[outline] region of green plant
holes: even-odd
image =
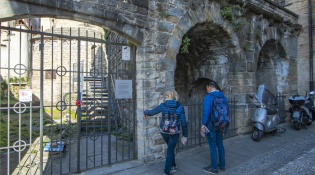
[[[8,88],[8,83],[5,81],[1,82],[0,83],[0,100],[3,100],[6,95]]]
[[[226,19],[230,21],[233,19],[233,11],[232,7],[225,7],[225,8],[221,10],[221,15],[222,15],[224,19]]]
[[[25,83],[29,82],[29,78],[27,77],[28,78],[20,77],[22,78],[15,77],[11,77],[9,80],[10,83]]]
[[[107,41],[108,41],[109,37],[109,36],[111,32],[110,30],[104,29],[104,34],[105,32],[104,36],[104,40]]]
[[[161,11],[161,16],[165,18],[169,16],[170,16],[167,12],[163,11],[162,13]]]
[[[246,23],[247,22],[243,19],[239,19],[241,20],[238,20],[234,22],[233,23],[234,27],[233,31],[235,32],[239,31],[243,26],[244,28],[244,26]]]
[[[181,53],[189,53],[188,47],[190,44],[190,39],[186,36],[185,36],[182,42]]]

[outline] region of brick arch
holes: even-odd
[[[21,2],[20,0],[12,1],[4,0],[0,0],[0,4],[3,4],[0,13],[0,21],[6,21],[24,18],[48,17],[53,18],[67,19],[76,21],[85,22],[112,30],[125,37],[134,43],[138,45],[142,43],[144,37],[143,28],[148,28],[148,24],[144,21],[135,21],[137,22],[126,20],[130,17],[126,15],[121,15],[124,14],[119,12],[118,2],[111,2],[114,4],[109,4],[114,8],[106,10],[100,8],[102,8],[101,4],[92,4],[91,5],[92,1],[86,0],[86,3],[73,1],[53,1],[49,0],[45,1],[31,0],[23,0],[26,2]],[[145,8],[138,6],[140,7],[135,6],[135,8],[141,9],[145,15]]]

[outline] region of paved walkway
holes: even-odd
[[[240,166],[246,172],[246,168],[244,169],[244,165],[248,164],[254,160],[271,153],[278,149],[283,148],[293,142],[297,142],[304,137],[310,139],[309,135],[314,135],[315,131],[315,123],[305,129],[298,131],[291,127],[291,123],[285,123],[280,125],[288,130],[284,133],[268,134],[263,136],[263,138],[258,142],[253,141],[250,134],[238,136],[224,140],[224,142],[226,153],[226,171],[219,171],[219,174],[230,175],[234,174],[235,170]],[[153,162],[144,164],[138,161],[133,161],[92,170],[80,174],[84,175],[104,175],[108,174],[115,175],[163,175],[164,163],[165,159]],[[180,175],[207,175],[201,168],[210,165],[210,152],[207,144],[203,145],[203,146],[187,150],[177,153],[176,158],[176,162],[179,170],[173,174]],[[248,167],[252,169],[255,167]],[[304,151],[310,151],[309,149]]]

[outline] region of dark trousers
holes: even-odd
[[[179,139],[179,134],[173,134],[175,135],[169,134],[165,134],[161,133],[162,136],[168,147],[167,148],[167,152],[165,165],[164,172],[165,174],[169,174],[172,166],[176,166],[175,159],[175,154],[174,156],[175,150],[175,148],[177,143]]]

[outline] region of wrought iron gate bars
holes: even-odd
[[[81,42],[90,42],[99,42],[102,46],[105,45],[110,46],[108,47],[126,46],[126,44],[120,43],[110,42],[95,38],[95,33],[94,38],[90,38],[88,35],[85,37],[80,36],[80,30],[78,36],[72,36],[70,31],[70,35],[63,35],[62,31],[61,29],[61,34],[56,34],[52,29],[52,33],[48,33],[36,31],[7,27],[1,26],[0,29],[5,30],[20,32],[31,34],[30,39],[32,40],[35,34],[40,36],[40,68],[38,69],[29,68],[29,70],[36,71],[40,71],[40,96],[43,97],[45,92],[44,87],[44,38],[50,37],[53,42],[57,37],[61,40],[65,39],[69,39],[70,45],[70,54],[72,49],[71,44],[72,40],[78,40],[78,55],[77,62],[80,63],[80,59],[81,57],[80,52]],[[32,109],[39,108],[40,110],[40,161],[39,165],[40,167],[40,174],[44,174],[44,170],[43,163],[44,163],[43,156],[44,148],[43,142],[44,142],[43,138],[44,122],[43,123],[44,108],[49,107],[53,108],[53,106],[48,106],[44,104],[43,98],[40,98],[40,106],[34,106],[30,102],[30,115],[32,113]],[[80,136],[81,130],[79,126],[77,129],[77,163],[77,172],[81,172],[80,165]],[[82,112],[80,111],[82,106],[78,106],[71,104],[68,105],[61,103],[61,108],[69,107],[71,111],[71,107],[78,107],[77,116],[77,125],[81,126],[80,121]],[[80,88],[81,87],[80,82],[80,73],[78,73],[77,80],[77,99],[82,99],[82,96]],[[71,80],[71,73],[76,73],[73,71],[67,71],[61,62],[61,69],[55,71],[59,74],[61,70],[61,75],[63,72],[70,72],[69,80]],[[130,155],[131,151],[128,151],[128,158],[135,158],[135,145],[134,147],[135,140],[132,141],[133,147],[132,156]],[[72,162],[69,158],[69,168],[67,172],[62,172],[62,163],[59,164],[60,174],[64,173],[71,172],[71,164]],[[135,110],[131,110],[128,112],[128,116],[132,115],[133,127],[135,127],[135,120],[134,118],[135,114]],[[53,74],[54,46],[52,41],[52,47],[51,51],[52,59],[52,69],[51,71]],[[112,163],[111,154],[111,149],[109,148],[108,151],[108,155],[109,159],[108,163]],[[7,110],[14,109],[9,105],[5,108],[1,107],[1,110]],[[32,63],[33,55],[33,49],[30,49],[30,60]],[[133,98],[131,102],[132,106],[128,106],[134,108],[135,99]],[[116,144],[116,158],[115,162],[119,161],[118,160],[117,149],[117,142]],[[132,131],[133,139],[135,139],[135,132],[134,128]],[[108,126],[111,127],[110,117],[108,117]],[[96,154],[94,148],[94,166],[96,165],[95,162]],[[133,67],[133,82],[135,78],[135,70]],[[33,79],[31,77],[30,82],[30,86],[32,89],[32,83]],[[132,52],[135,52],[135,46],[131,47]],[[82,64],[78,64],[78,71],[81,71],[80,65]],[[103,155],[101,158],[101,165],[103,165]],[[134,62],[135,53],[133,53],[132,56]],[[60,91],[64,90],[63,89],[62,84],[60,87]],[[50,171],[52,174],[53,168],[51,165]],[[32,124],[32,115],[30,117],[30,122]],[[70,65],[72,65],[71,60],[71,53],[70,56]],[[109,85],[107,86],[110,87],[111,82],[107,81]],[[61,60],[63,54],[61,48]],[[103,51],[101,57],[105,57]],[[30,128],[32,133],[32,126],[30,123]],[[86,169],[89,168],[86,161]],[[8,122],[8,131],[9,131],[10,126]],[[135,93],[133,90],[133,97],[135,97]],[[101,149],[101,156],[103,153],[103,149]],[[122,158],[124,161],[124,154],[122,154]],[[8,166],[8,172],[10,171],[9,164]],[[71,81],[69,81],[69,86],[71,86]],[[63,121],[62,114],[60,120]],[[69,150],[69,154],[71,154],[72,150]],[[112,111],[108,110],[109,115]],[[95,58],[95,49],[93,55]],[[115,53],[114,57],[115,56],[120,54]],[[21,108],[21,104],[19,104],[19,109]],[[129,144],[128,149],[130,150],[130,143]],[[10,155],[7,160],[10,161]],[[70,92],[70,100],[72,94]],[[69,119],[71,124],[71,116]],[[11,148],[7,147],[6,149],[8,150]],[[11,68],[8,68],[9,73]],[[51,97],[51,101],[53,100],[52,95]],[[9,117],[11,112],[8,112]],[[111,141],[110,136],[108,140]],[[132,65],[136,65],[133,62]],[[54,94],[51,91],[51,95]],[[10,102],[9,98],[7,102]],[[110,128],[108,132],[111,132]],[[8,132],[8,138],[10,138]],[[109,147],[111,146],[109,141]],[[134,82],[133,84],[133,89],[134,88]],[[60,161],[63,162],[62,158]],[[61,46],[63,43],[61,41]],[[82,73],[87,73],[86,71]],[[63,125],[61,122],[61,126]],[[86,150],[88,149],[86,146]],[[60,155],[62,154],[60,151]],[[0,66],[1,68],[1,61]],[[60,47],[63,48],[63,46]],[[88,52],[85,53],[88,54]],[[103,59],[100,60],[103,61]],[[59,112],[62,113],[62,111]],[[51,114],[52,117],[52,111]],[[94,146],[95,149],[95,143]],[[71,149],[71,147],[68,148]]]

